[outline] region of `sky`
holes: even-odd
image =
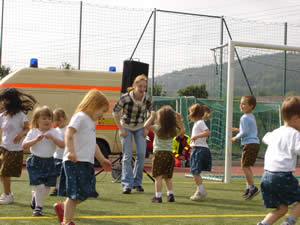
[[[113,6],[117,6],[135,8],[155,8],[168,10],[192,12],[202,14],[206,14],[220,16],[236,17],[251,20],[256,20],[270,22],[286,22],[296,24],[300,24],[300,16],[299,12],[300,8],[300,2],[297,0],[208,0],[144,0],[82,0],[85,2],[89,2]]]

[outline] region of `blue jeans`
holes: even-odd
[[[126,130],[126,137],[120,136],[120,138],[122,145],[123,158],[122,159],[122,179],[121,181],[123,188],[127,188],[132,189],[134,185],[135,186],[140,186],[142,183],[143,174],[144,166],[144,162],[146,147],[146,137],[142,134],[144,134],[144,128],[140,128],[140,129],[133,131],[128,129],[124,129]],[[133,135],[135,140],[136,146],[136,157],[134,166],[134,170],[132,167],[132,156],[133,158],[132,149],[132,141]]]

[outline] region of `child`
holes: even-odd
[[[43,200],[44,196],[48,195],[51,186],[56,186],[56,176],[54,168],[54,160],[53,156],[56,146],[64,149],[64,143],[62,138],[56,129],[52,128],[53,113],[48,106],[42,106],[35,109],[33,113],[31,125],[31,129],[28,133],[23,142],[22,147],[25,149],[30,147],[31,156],[27,160],[26,165],[29,177],[30,185],[34,185],[36,187],[32,192],[31,208],[33,209],[33,216],[42,216]]]
[[[53,118],[56,129],[64,141],[64,135],[66,128],[67,122],[67,118],[66,114],[64,110],[60,108],[53,110]],[[57,193],[59,181],[59,177],[61,172],[62,162],[63,155],[64,149],[57,146],[54,155],[54,166],[57,178],[56,185],[55,189],[54,189],[50,195],[51,196],[57,196]]]
[[[191,148],[190,145],[190,137],[186,134],[185,133],[185,128],[184,131],[179,135],[173,138],[173,153],[175,157],[175,167],[180,167],[182,166],[189,167],[190,153]]]
[[[111,169],[111,162],[105,158],[101,152],[96,142],[95,125],[94,121],[97,121],[109,108],[109,103],[105,95],[101,92],[95,89],[91,89],[86,95],[78,106],[67,128],[65,135],[65,142],[66,146],[63,157],[63,164],[62,169],[63,173],[61,174],[58,195],[68,197],[64,202],[60,202],[53,205],[61,225],[74,225],[73,218],[75,209],[78,204],[90,197],[97,197],[98,195],[95,188],[96,180],[94,174],[94,155],[105,169]]]
[[[177,134],[182,132],[182,128],[183,126],[180,119],[180,115],[175,112],[170,106],[164,106],[158,110],[156,124],[152,126],[151,125],[155,118],[156,114],[153,110],[149,119],[145,122],[145,127],[154,131],[155,135],[153,145],[153,166],[152,164],[153,172],[153,176],[155,179],[155,195],[152,199],[152,202],[157,203],[162,203],[162,179],[164,179],[166,184],[167,190],[167,202],[175,202],[174,194],[172,190],[172,180],[174,165],[174,156],[172,150],[173,139]]]
[[[281,113],[285,124],[272,132],[266,134],[263,138],[263,142],[267,144],[268,146],[265,156],[264,167],[264,172],[261,183],[261,187],[264,204],[266,208],[275,208],[275,210],[267,214],[263,221],[257,224],[259,225],[270,225],[274,223],[282,217],[288,212],[288,206],[296,202],[294,207],[285,221],[280,224],[283,225],[293,225],[296,223],[296,219],[300,216],[300,187],[297,178],[294,177],[292,173],[296,171],[296,167],[297,155],[300,155],[300,96],[295,96],[286,98],[283,103],[281,109]]]
[[[189,197],[193,201],[202,200],[207,194],[207,191],[203,188],[201,173],[203,171],[211,171],[211,165],[212,163],[211,154],[207,144],[206,140],[210,134],[210,132],[205,123],[203,119],[205,113],[203,105],[197,104],[193,104],[189,109],[189,117],[194,123],[193,130],[192,128],[191,146],[193,149],[191,154],[190,163],[191,164],[190,171],[193,176],[196,186],[197,184],[197,189],[193,196]]]
[[[23,155],[22,140],[26,135],[29,130],[29,124],[28,120],[26,116],[27,112],[32,110],[36,102],[33,96],[24,93],[20,91],[15,88],[5,88],[0,94],[0,100],[3,112],[0,115],[0,127],[2,131],[2,141],[0,149],[0,175],[3,186],[3,193],[0,198],[0,204],[11,204],[14,200],[13,195],[11,191],[11,177],[19,177],[21,176],[23,161]]]
[[[254,198],[260,191],[254,184],[253,178],[253,174],[250,166],[254,166],[257,156],[259,151],[260,145],[259,139],[257,135],[257,127],[255,118],[252,112],[256,105],[256,98],[253,96],[242,96],[240,103],[240,111],[244,113],[240,119],[240,123],[239,128],[232,128],[232,132],[240,132],[236,136],[231,139],[234,144],[238,139],[241,139],[242,153],[241,162],[241,166],[245,175],[246,181],[247,181],[246,186],[246,190],[243,196],[246,200],[250,200]]]

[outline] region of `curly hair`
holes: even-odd
[[[15,115],[16,114],[21,111],[27,114],[28,112],[33,110],[34,106],[37,102],[35,98],[31,95],[24,93],[19,90],[15,88],[9,87],[11,88],[6,88],[0,92],[0,101],[3,102],[3,105],[7,114],[11,116]]]

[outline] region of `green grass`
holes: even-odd
[[[114,183],[110,173],[101,173],[97,178],[97,190],[100,195],[97,199],[89,199],[78,206],[75,213],[75,219],[76,225],[92,225],[96,224],[107,225],[135,225],[139,224],[146,225],[168,224],[173,225],[190,225],[194,224],[207,225],[223,225],[236,224],[251,225],[255,224],[262,219],[267,212],[263,206],[261,195],[250,201],[246,201],[241,198],[245,185],[243,180],[234,180],[232,184],[226,184],[218,182],[208,181],[204,181],[204,185],[208,192],[208,196],[203,201],[195,202],[189,200],[189,196],[193,194],[195,190],[195,186],[191,178],[185,178],[183,174],[174,174],[173,183],[176,201],[177,202],[171,203],[166,202],[166,190],[163,191],[163,204],[151,203],[150,200],[154,193],[154,185],[148,177],[144,176],[144,183],[145,193],[138,193],[134,191],[129,195],[121,194],[121,187],[120,183]],[[44,216],[37,218],[32,216],[32,210],[29,205],[31,198],[31,187],[29,185],[27,173],[23,172],[22,178],[14,178],[12,181],[12,190],[14,193],[15,200],[14,204],[0,206],[0,225],[5,225],[26,224],[35,225],[39,224],[46,225],[58,224],[52,205],[64,198],[47,196],[44,200]],[[255,181],[259,184],[259,179]]]

